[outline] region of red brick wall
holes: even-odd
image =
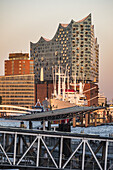
[[[30,61],[34,61],[32,60],[7,60],[5,62],[5,76],[12,75],[17,75],[30,74]],[[14,72],[12,72],[12,69],[14,69]],[[22,62],[20,63],[19,61],[20,61]],[[11,63],[14,62],[14,64]],[[18,69],[21,68],[20,70]]]
[[[35,85],[37,86],[37,97],[36,95],[37,99],[39,99],[42,104],[43,99],[44,101],[47,96],[47,88],[48,90],[48,98],[51,98],[51,96],[53,92],[53,84],[48,84],[47,86],[47,83],[42,83],[44,84],[39,84]]]
[[[83,94],[85,94],[88,101],[88,106],[95,106],[93,105],[97,106],[98,104],[98,85],[97,84],[87,83],[86,83],[84,87],[84,91],[85,93]],[[85,92],[87,90],[89,89],[89,91]],[[93,88],[95,89],[92,89]]]
[[[8,60],[5,60],[5,76],[12,75],[12,61]]]

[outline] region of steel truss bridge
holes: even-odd
[[[66,169],[89,170],[109,170],[113,169],[113,138],[105,137],[101,137],[97,135],[76,134],[74,133],[49,131],[35,130],[22,129],[18,128],[0,127],[0,168],[4,168],[33,169],[54,169],[52,170],[61,169]]]

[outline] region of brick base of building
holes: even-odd
[[[35,92],[36,96],[35,100],[37,103],[38,98],[41,103],[42,103],[43,100],[44,102],[45,98],[49,98],[47,99],[51,98],[53,91],[53,84],[52,83],[44,82],[43,83],[37,84],[35,86]]]
[[[52,97],[53,89],[53,85],[52,83],[44,82],[42,83],[36,84],[35,87],[35,92],[36,96],[35,100],[37,103],[38,98],[42,104],[42,100],[43,102],[45,99],[46,98],[50,99]],[[98,85],[96,84],[90,83],[86,83],[84,86],[84,90],[83,90],[87,100],[88,100],[88,106],[97,106],[98,104]]]

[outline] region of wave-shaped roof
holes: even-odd
[[[77,23],[83,22],[84,21],[90,16],[92,15],[90,13],[89,15],[85,17],[81,20],[77,21]]]
[[[61,24],[61,26],[65,28],[66,27],[70,24]]]
[[[43,37],[42,37],[45,41],[49,41],[51,40]]]
[[[80,23],[84,21],[89,17],[91,17],[91,12],[90,14],[81,20],[80,20],[75,23]],[[42,39],[47,42],[52,40],[53,39],[49,39],[42,37],[41,37],[39,41]],[[71,24],[59,24],[59,26],[62,26],[64,28],[69,27],[67,26]],[[74,21],[75,22],[73,19],[71,22]],[[58,28],[59,28],[59,27],[58,26]]]

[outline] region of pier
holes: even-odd
[[[80,127],[97,126],[106,123],[111,123],[112,121],[112,117],[110,117],[109,112],[107,112],[107,116],[105,116],[105,107],[93,107],[95,106],[87,107],[81,107],[75,106],[73,107],[64,108],[62,109],[52,110],[44,112],[32,111],[32,114],[23,115],[19,116],[14,116],[11,118],[15,120],[28,121],[42,121],[43,123],[43,128],[45,125],[45,121],[50,121],[48,122],[55,121],[59,123],[57,124],[61,124],[61,120],[69,120],[69,124],[70,122],[73,126],[74,127],[78,126]],[[101,116],[100,118],[100,114],[98,114],[98,111],[101,111]]]
[[[0,167],[3,168],[12,168],[10,169],[16,168],[21,170],[26,169],[32,169],[30,170],[39,169],[70,169],[85,170],[96,169],[105,170],[109,169],[109,170],[113,168],[113,138],[107,137],[101,137],[98,135],[79,134],[66,132],[45,131],[41,130],[30,130],[21,128],[0,127]]]
[[[38,111],[31,109],[20,107],[11,106],[5,105],[0,105],[1,110],[1,118],[4,117],[2,118],[12,119],[24,121],[56,121],[58,124],[61,123],[61,120],[68,119],[70,119],[71,124],[73,124],[73,127],[79,126],[80,127],[96,126],[101,125],[108,123],[108,124],[113,122],[113,119],[111,113],[104,107],[96,107],[92,106],[90,107],[84,106],[86,107],[76,106],[70,107],[61,109],[45,111],[45,112],[41,109],[39,107]]]
[[[25,126],[21,126],[21,128],[0,127],[0,168],[21,169],[19,170],[30,169],[32,170],[37,169],[65,169],[88,170],[111,170],[113,167],[113,137],[101,137],[98,135],[92,135],[81,133],[79,134],[70,132],[71,122],[73,123],[73,127],[77,126],[76,118],[79,116],[80,122],[80,126],[84,126],[87,127],[91,125],[91,118],[93,112],[94,120],[93,126],[97,126],[97,110],[106,109],[103,107],[72,107],[68,108],[48,111],[44,112],[39,112],[35,111],[30,114],[18,116],[13,116],[12,119],[16,120],[25,121],[29,121],[29,129],[23,128]],[[41,121],[43,126],[42,130],[37,130],[39,129],[33,130],[32,127],[32,121]],[[51,126],[51,121],[61,121],[56,131],[52,131]],[[48,121],[48,126],[46,131],[45,127],[45,122]],[[103,123],[105,123],[105,117],[103,117]],[[105,112],[103,112],[103,116],[105,116]],[[64,120],[68,120],[67,122]]]

